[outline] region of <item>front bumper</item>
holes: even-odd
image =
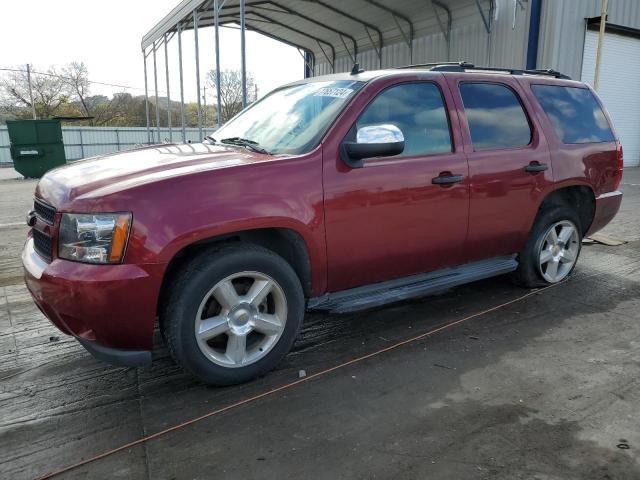
[[[77,337],[79,342],[91,355],[100,360],[113,365],[134,367],[135,366],[142,366],[151,363],[152,358],[151,351],[145,350],[127,350],[105,347],[96,343]]]
[[[132,265],[128,264],[114,265],[93,265],[57,259],[48,264],[35,252],[32,238],[28,238],[22,254],[26,285],[37,305],[47,318],[63,332],[75,336],[85,348],[97,358],[118,365],[138,366],[150,362],[157,303],[164,266],[159,264]]]

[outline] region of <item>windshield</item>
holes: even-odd
[[[271,154],[279,154],[283,153],[298,154],[305,153],[313,149],[346,103],[363,84],[363,82],[341,80],[337,81],[313,82],[282,88],[274,91],[232,119],[213,134],[215,140],[236,139],[249,140]]]

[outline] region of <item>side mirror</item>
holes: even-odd
[[[403,133],[399,128],[392,124],[369,125],[358,129],[356,135],[356,142],[344,141],[342,145],[342,158],[345,163],[353,168],[362,168],[362,159],[374,157],[382,157],[398,155],[403,152],[405,144]]]

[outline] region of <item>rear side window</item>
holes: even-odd
[[[440,90],[434,83],[409,83],[396,85],[385,90],[374,99],[355,123],[358,129],[364,126],[383,124],[393,124],[402,131],[405,141],[404,152],[397,157],[403,157],[447,152],[451,152],[451,140],[447,114],[444,107],[444,103]]]
[[[613,133],[603,111],[590,90],[583,88],[548,85],[531,85],[533,92],[552,124],[557,134],[564,144],[573,144],[607,142],[615,140]]]
[[[472,142],[475,150],[490,149],[516,148],[528,145],[531,140],[531,130],[528,120],[520,102],[515,93],[509,88],[503,85],[487,83],[461,83],[460,90],[469,126]]]

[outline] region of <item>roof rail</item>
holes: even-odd
[[[394,67],[396,69],[402,69],[423,68],[430,68],[444,66],[462,67],[465,66],[473,67],[473,65],[467,62],[461,61],[456,62],[437,62],[431,63],[411,64],[402,66]]]
[[[417,64],[395,67],[399,69],[427,68],[432,71],[449,72],[483,71],[494,72],[500,72],[513,75],[538,75],[551,76],[555,78],[566,79],[571,80],[571,77],[560,72],[550,69],[516,69],[492,67],[486,67],[478,66],[464,61],[462,62],[444,62]]]

